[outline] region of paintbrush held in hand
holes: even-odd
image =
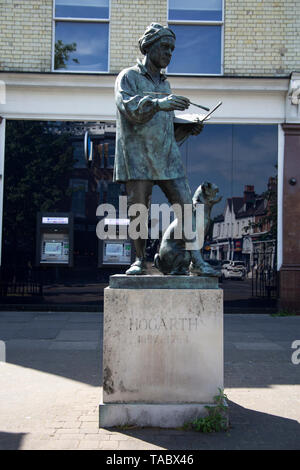
[[[144,92],[144,94],[148,94],[161,95],[167,96],[171,94],[170,93],[156,92],[148,91],[150,92]],[[202,105],[197,104],[192,102],[189,100],[189,102],[190,104],[205,110],[208,111],[210,111],[210,109]]]

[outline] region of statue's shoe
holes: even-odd
[[[137,259],[130,267],[130,268],[126,270],[125,274],[128,275],[141,275],[146,273],[146,265],[143,259]]]
[[[194,263],[192,262],[190,266],[190,273],[193,274],[200,276],[219,277],[221,276],[221,272],[217,270],[214,269],[210,264],[203,261],[202,263]]]

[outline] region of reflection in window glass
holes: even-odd
[[[273,177],[276,173],[277,153],[277,125],[229,125],[207,124],[199,136],[191,138],[181,147],[183,158],[187,163],[187,176],[193,193],[202,181],[209,181],[217,184],[223,197],[222,201],[213,208],[213,216],[222,212],[227,198],[242,196],[246,185],[253,185],[256,193],[260,194],[266,191],[269,177]]]
[[[181,148],[183,158],[186,164],[187,177],[193,194],[200,184],[206,181],[214,183],[219,187],[219,191],[223,198],[221,202],[213,207],[213,214],[222,212],[224,200],[231,195],[232,179],[232,132],[231,125],[215,125],[207,124],[199,136],[189,138]]]
[[[184,2],[181,0],[169,0],[169,20],[187,20],[210,21],[222,21],[222,0],[185,0]]]
[[[86,193],[88,190],[88,184],[87,180],[79,179],[70,179],[70,186],[72,189],[72,197],[71,210],[75,217],[79,217],[84,218],[86,217]]]
[[[72,142],[73,151],[73,155],[75,163],[74,164],[74,168],[86,168],[86,162],[84,154],[84,144],[82,138],[81,141],[76,141]]]
[[[114,140],[110,142],[109,141],[108,154],[108,166],[109,168],[113,168],[114,167],[115,149],[115,142]]]
[[[56,22],[55,39],[55,69],[60,69],[76,71],[108,71],[108,29],[109,27],[107,23],[91,23],[69,22],[61,22]]]
[[[176,36],[176,47],[170,64],[168,68],[169,73],[221,74],[221,26],[179,25],[170,25]]]
[[[55,17],[84,18],[92,18],[109,19],[109,0],[56,0],[55,5]]]
[[[207,181],[214,183],[219,187],[219,193],[223,196],[222,201],[214,206],[212,210],[212,218],[223,212],[227,198],[242,196],[245,185],[254,185],[255,193],[260,194],[266,191],[268,179],[276,174],[276,168],[278,151],[277,146],[277,125],[251,125],[207,124],[199,136],[189,138],[180,148],[183,161],[186,168],[186,173],[192,194],[202,182]],[[153,191],[152,203],[160,204],[167,201],[160,189],[156,186]]]

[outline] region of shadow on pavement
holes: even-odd
[[[0,450],[18,450],[21,446],[22,441],[23,437],[27,434],[23,433],[11,433],[1,432],[0,430]]]
[[[102,340],[103,332],[101,315],[94,313],[46,313],[0,312],[0,339],[4,342],[6,350],[6,362],[25,368],[39,371],[95,386],[100,386],[102,382]]]
[[[180,430],[155,428],[134,428],[126,430],[120,430],[120,428],[110,428],[136,439],[162,447],[168,450],[261,450],[268,449],[275,450],[279,449],[292,450],[300,450],[300,425],[297,421],[260,412],[245,408],[231,401],[228,401],[229,406],[230,428],[227,432],[212,433],[208,434]],[[125,446],[128,441],[124,441]]]
[[[7,354],[7,362],[23,367],[40,371],[97,387],[102,386],[102,362],[100,358],[99,350],[85,351],[84,350],[76,351],[72,350],[68,351],[37,351],[19,351],[15,350]]]

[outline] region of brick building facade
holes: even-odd
[[[2,0],[0,4],[0,119],[0,206],[3,198],[5,121],[11,119],[89,121],[113,122],[115,118],[113,91],[116,74],[123,68],[134,64],[139,54],[137,40],[150,22],[168,23],[178,32],[177,49],[183,48],[175,65],[168,72],[173,92],[187,95],[193,102],[214,103],[222,99],[223,105],[214,115],[213,122],[219,124],[270,124],[278,126],[278,267],[282,277],[280,298],[282,305],[300,309],[300,249],[294,238],[299,228],[300,211],[294,200],[299,200],[300,171],[297,154],[300,143],[300,39],[300,3],[296,0],[243,0],[216,0],[200,4],[214,5],[214,10],[204,12],[204,16],[188,16],[184,8],[196,3],[190,0],[183,5],[175,0],[91,0],[82,3],[91,7],[101,6],[103,14],[88,19],[83,10],[73,19],[62,9],[71,4],[80,7],[81,1],[45,0]],[[54,51],[60,26],[63,34],[77,25],[87,28],[89,24],[101,31],[104,39],[92,44],[97,35],[87,37],[78,44],[79,62],[73,53],[70,66],[55,69]],[[88,41],[95,55],[101,45],[106,55],[104,62],[99,65],[94,57],[90,58],[94,68],[85,65],[84,48]],[[202,48],[202,34],[209,32],[208,50]],[[197,41],[186,50],[183,37]],[[191,50],[193,55],[195,61],[183,56]],[[208,58],[207,69],[201,69],[201,63]],[[296,184],[291,184],[291,178],[296,179]],[[293,203],[293,211],[288,209]],[[57,13],[55,7],[61,8]]]
[[[272,0],[226,0],[224,8],[224,74],[243,76],[281,76],[300,69],[299,47],[300,27],[300,3],[295,0],[276,1]],[[42,72],[50,72],[52,60],[53,10],[53,0],[2,0],[0,7],[0,70],[7,71]],[[143,32],[146,26],[152,22],[168,23],[168,9],[167,0],[110,0],[110,31],[109,72],[114,73],[132,64],[140,54],[136,40]]]

